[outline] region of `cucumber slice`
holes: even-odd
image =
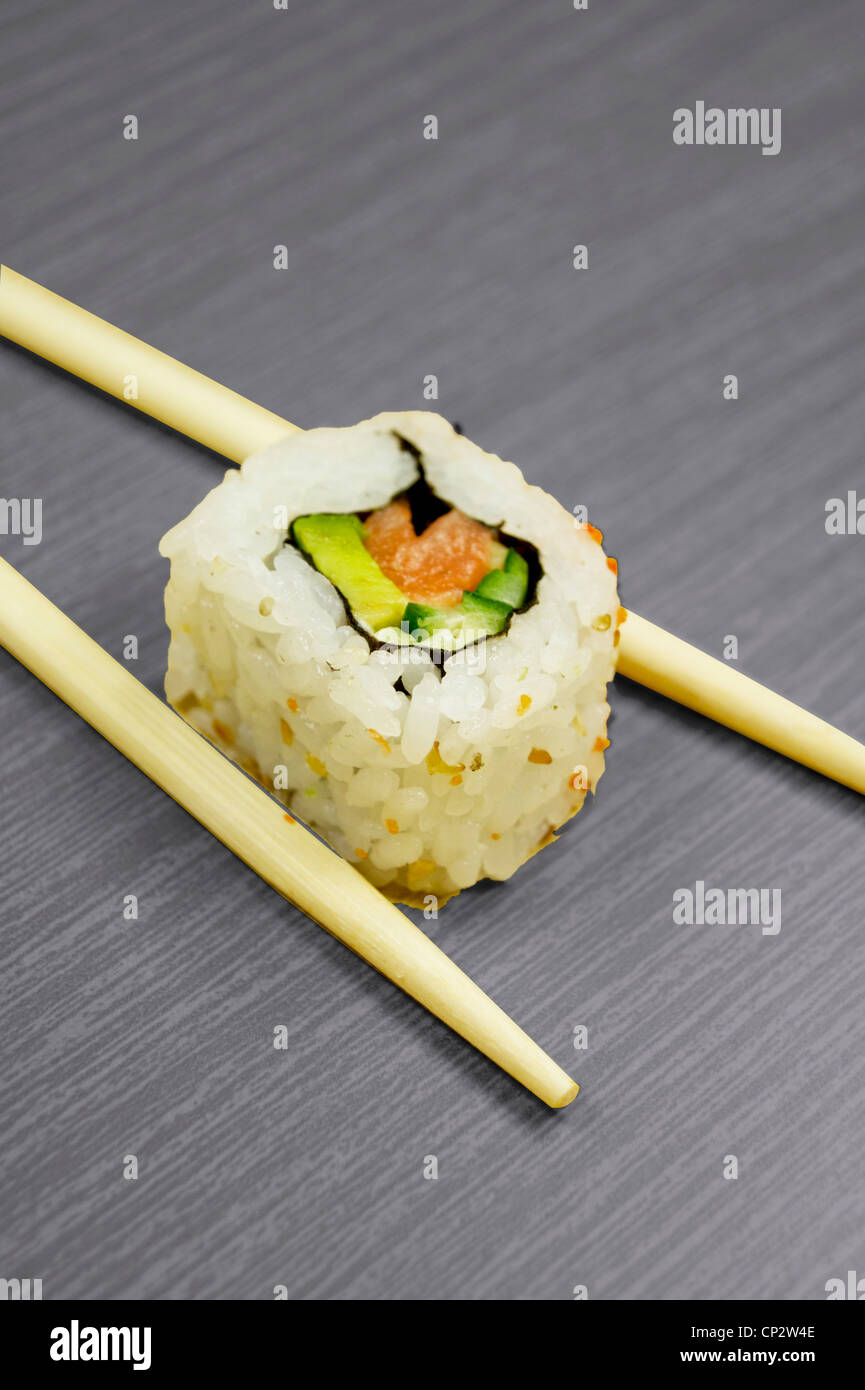
[[[465,592],[459,606],[447,609],[439,609],[429,606],[411,603],[406,606],[403,620],[412,636],[416,635],[416,640],[424,641],[446,631],[464,643],[478,638],[496,635],[504,629],[512,610],[508,604],[475,593]]]
[[[430,634],[449,627],[449,621],[456,610],[444,610],[412,602],[406,605],[402,620],[411,636],[420,631]]]
[[[492,570],[481,581],[474,592],[478,596],[503,603],[512,609],[519,607],[524,596],[524,588],[519,577],[501,570]]]
[[[507,572],[520,576],[525,585],[526,592],[528,588],[529,570],[528,562],[516,549],[510,548],[505,559],[504,567]]]
[[[502,631],[510,618],[511,610],[509,605],[495,599],[469,592],[464,594],[460,607],[464,615],[463,630],[471,629],[479,634],[494,635]]]
[[[509,549],[505,558],[503,569],[491,570],[481,581],[474,592],[476,595],[506,604],[513,609],[519,608],[525,601],[528,589],[529,570],[526,560],[515,550]]]
[[[489,550],[489,565],[490,569],[503,569],[508,552],[508,548],[499,542],[491,539]]]

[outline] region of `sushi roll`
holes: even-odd
[[[172,564],[164,602],[171,636],[165,694],[176,710],[266,786],[392,899],[414,905],[439,903],[484,877],[507,879],[575,813],[603,774],[608,714],[607,693],[621,621],[614,562],[605,558],[599,531],[576,520],[513,465],[485,452],[433,413],[384,413],[353,427],[302,431],[248,459],[163,538],[160,549]]]

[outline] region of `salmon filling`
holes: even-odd
[[[341,593],[355,622],[370,634],[387,633],[386,641],[410,641],[449,651],[503,633],[513,613],[527,601],[533,581],[529,561],[519,548],[506,546],[498,531],[445,504],[421,487],[399,496],[364,517],[356,513],[312,514],[296,518],[291,527],[291,539]]]
[[[411,601],[443,608],[458,605],[464,592],[474,590],[489,571],[501,565],[505,551],[490,528],[454,509],[437,518],[418,535],[415,531],[409,501],[403,497],[372,513],[365,521],[364,544],[383,572]]]

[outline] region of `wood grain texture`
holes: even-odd
[[[862,799],[622,681],[615,691],[609,767],[593,806],[509,884],[464,893],[429,927],[437,941],[583,1083],[579,1101],[559,1115],[545,1109],[278,898],[7,656],[0,654],[2,984],[0,988],[0,1276],[42,1277],[46,1298],[270,1298],[279,1282],[297,1299],[569,1299],[576,1283],[603,1299],[822,1298],[826,1279],[865,1266]],[[621,4],[575,13],[565,0],[290,5],[82,0],[76,6],[6,0],[0,56],[3,261],[302,425],[347,423],[382,409],[421,407],[424,375],[440,376],[440,410],[572,506],[585,502],[620,561],[624,602],[714,653],[736,633],[742,669],[864,739],[862,596],[865,538],[825,535],[824,501],[863,485],[863,37],[855,0]],[[160,690],[166,649],[157,538],[219,478],[222,462],[10,347],[0,347],[0,496],[44,499],[43,544],[0,535],[1,552],[116,656],[127,633],[139,637],[138,676]],[[675,148],[672,110],[695,102],[783,108],[783,150]],[[674,926],[672,893],[695,883],[783,890],[783,928]],[[140,897],[139,922],[122,920],[125,893]],[[126,113],[140,117],[139,141],[120,138]],[[721,399],[727,372],[739,374],[740,400]],[[589,245],[589,269],[570,268],[576,242]],[[122,1180],[124,1154],[138,1155],[140,1179]],[[420,138],[427,113],[441,122],[437,143]],[[740,1179],[723,1181],[722,1160],[738,1155]],[[589,1027],[588,1051],[571,1048],[576,1024]],[[289,270],[273,271],[277,243],[288,246]],[[439,1158],[438,1181],[421,1176],[427,1154]],[[288,1051],[271,1046],[278,1024],[288,1027]]]

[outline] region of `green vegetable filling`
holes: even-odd
[[[516,550],[508,549],[503,568],[489,571],[473,592],[465,592],[459,605],[453,608],[441,609],[414,603],[407,604],[403,620],[412,636],[423,633],[430,637],[446,629],[456,636],[472,634],[476,637],[496,635],[504,629],[512,612],[524,603],[528,592],[529,570],[527,561]],[[415,640],[425,640],[419,636]]]
[[[476,595],[506,604],[512,609],[518,609],[524,602],[528,591],[529,569],[527,561],[515,550],[509,549],[505,558],[503,569],[490,571],[482,580],[474,591]]]
[[[443,609],[408,601],[400,588],[389,579],[364,544],[364,524],[355,514],[315,514],[295,519],[292,528],[293,540],[324,576],[341,592],[355,617],[373,632],[402,627],[418,642],[430,641],[447,630],[456,639],[473,640],[502,632],[514,610],[524,605],[529,589],[529,565],[515,549],[507,549],[502,568],[489,570],[473,592],[466,591],[457,607]]]
[[[352,514],[317,514],[295,519],[292,530],[296,544],[309,555],[315,566],[342,593],[354,615],[374,632],[387,627],[398,627],[405,611],[406,599],[403,593],[383,572],[363,543],[364,528],[359,518]]]

